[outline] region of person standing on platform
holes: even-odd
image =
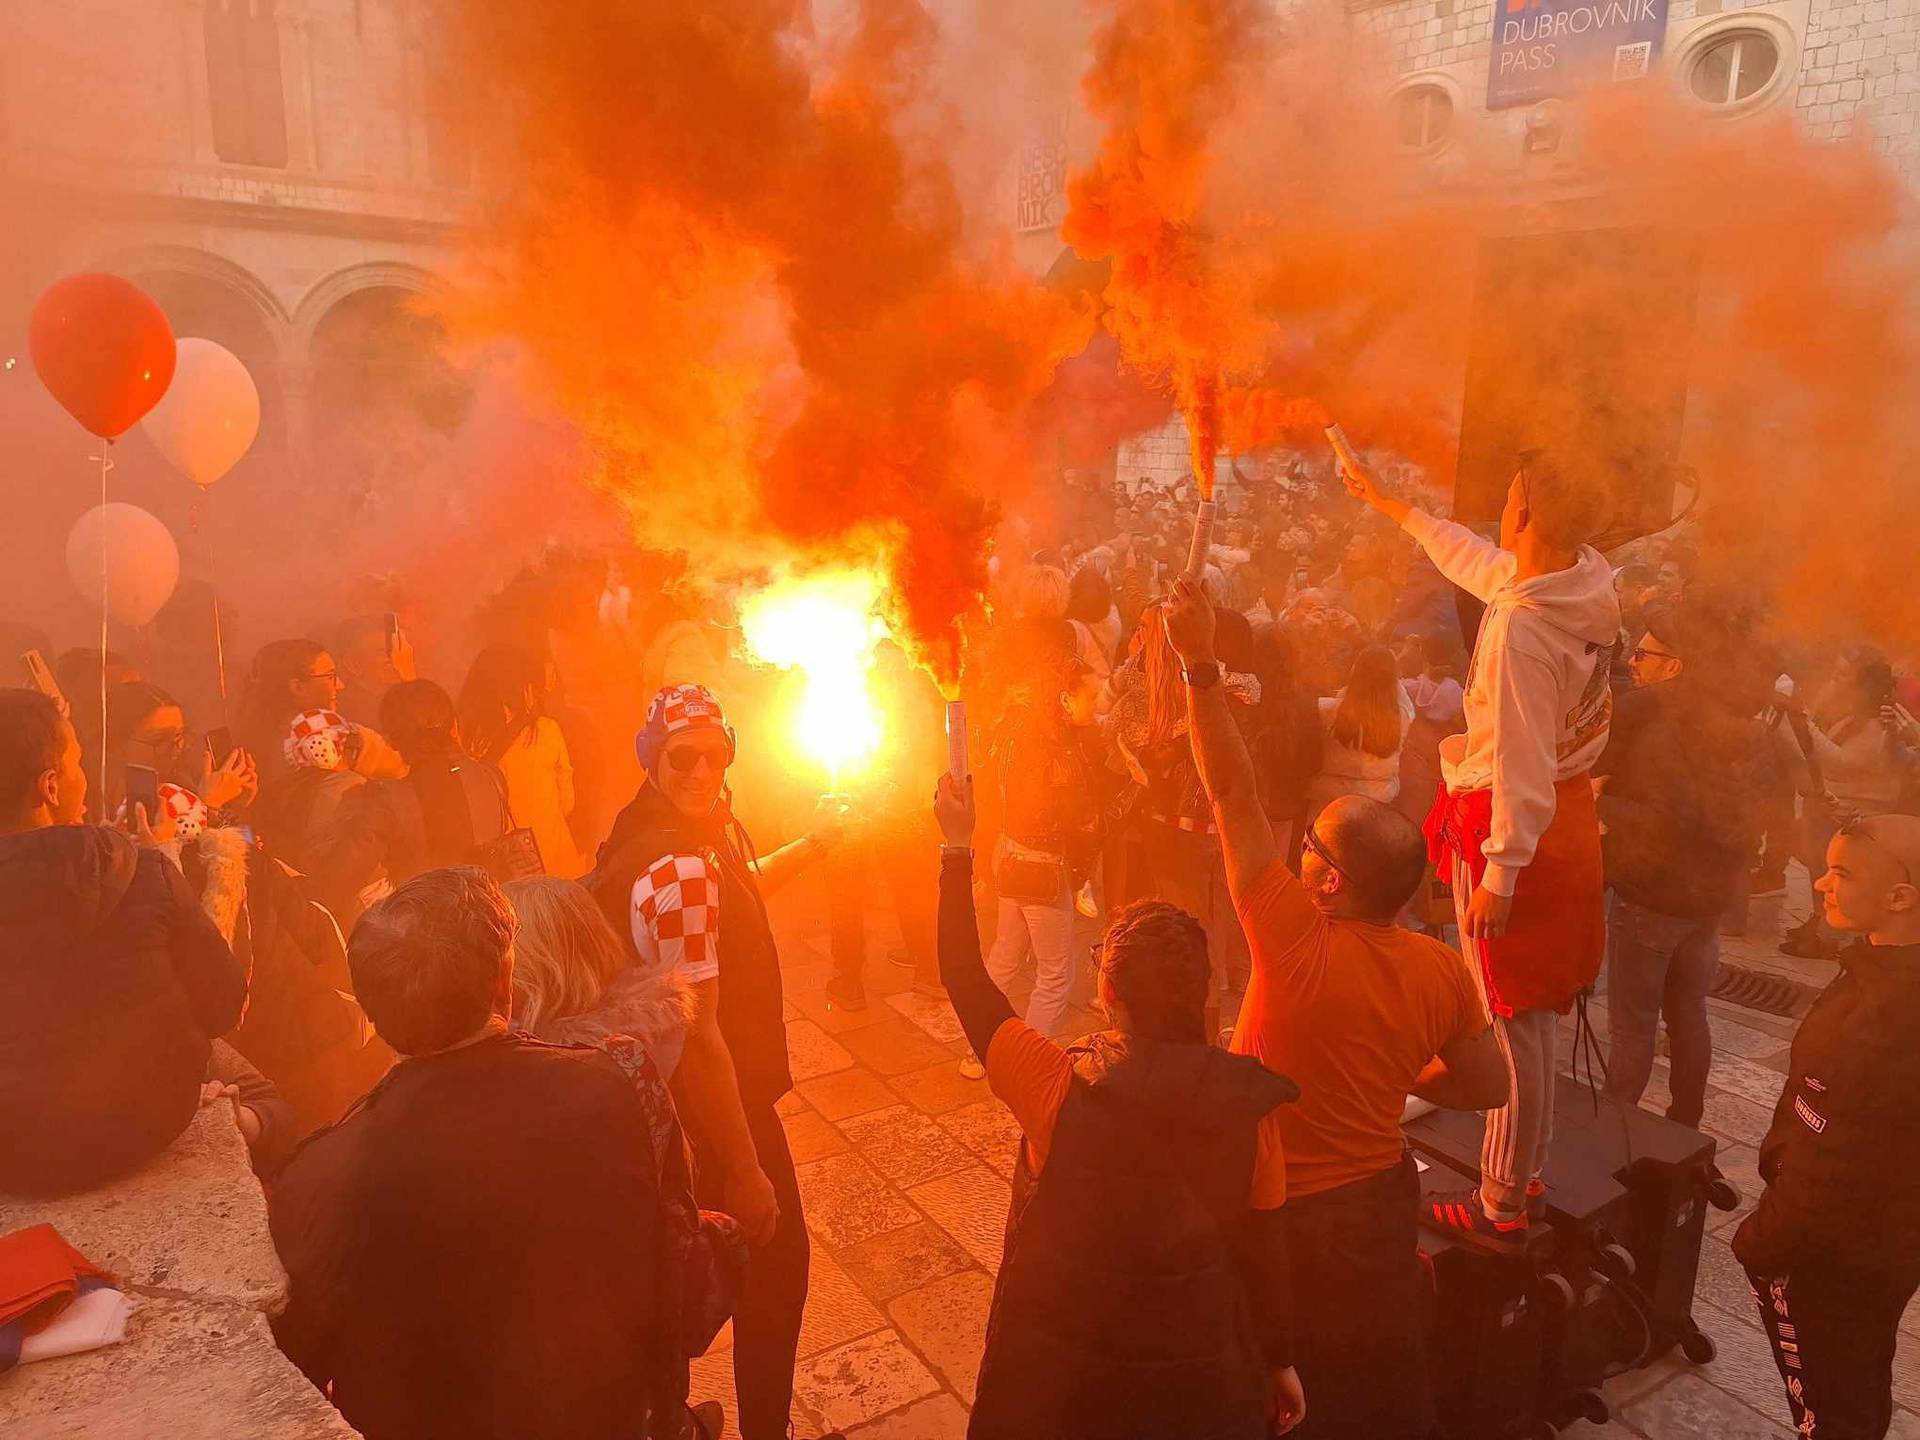
[[[1588,542],[1602,528],[1602,496],[1540,451],[1528,451],[1509,485],[1497,544],[1388,496],[1365,464],[1343,457],[1339,466],[1347,490],[1407,530],[1448,580],[1486,605],[1463,696],[1467,732],[1442,744],[1443,789],[1425,825],[1434,859],[1452,879],[1462,950],[1480,980],[1510,1077],[1511,1100],[1487,1116],[1479,1187],[1470,1194],[1434,1197],[1433,1221],[1490,1237],[1516,1237],[1544,1205],[1543,1171],[1551,1137],[1558,1018],[1597,977],[1605,948],[1601,841],[1589,771],[1606,746],[1612,706],[1609,672],[1620,621],[1611,568]]]

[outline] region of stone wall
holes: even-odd
[[[1764,113],[1792,112],[1810,137],[1828,140],[1870,133],[1876,149],[1890,156],[1910,183],[1920,182],[1920,0],[1670,0],[1659,82],[1684,87],[1684,75],[1695,48],[1717,34],[1747,28],[1763,30],[1779,47],[1777,78],[1749,101],[1718,111],[1701,104],[1701,123],[1722,123]],[[1450,92],[1456,109],[1454,147],[1519,146],[1530,106],[1490,113],[1485,107],[1492,39],[1502,5],[1493,0],[1349,0],[1356,29],[1380,41],[1393,68],[1405,77],[1436,80]]]
[[[227,1106],[205,1109],[164,1155],[131,1177],[97,1190],[53,1200],[0,1196],[0,1234],[42,1222],[52,1224],[72,1246],[116,1275],[136,1306],[124,1343],[88,1353],[30,1364],[0,1375],[0,1435],[15,1440],[174,1440],[205,1436],[228,1440],[349,1440],[357,1434],[274,1345],[267,1318],[285,1304],[287,1280],[269,1238],[265,1201]]]

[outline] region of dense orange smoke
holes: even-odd
[[[866,0],[833,26],[768,0],[528,7],[509,0],[441,0],[465,92],[486,97],[500,197],[453,315],[464,334],[517,336],[645,544],[685,551],[700,574],[737,574],[851,560],[886,568],[900,619],[937,675],[952,680],[956,629],[982,585],[984,539],[997,501],[1019,505],[1028,475],[1116,440],[1063,424],[1062,406],[1141,424],[1142,407],[1090,399],[1077,378],[1033,405],[1092,324],[1085,307],[1025,277],[980,195],[983,156],[1020,128],[987,93],[995,59],[1035,91],[1021,39],[1081,70],[1082,140],[1062,234],[1083,262],[1108,262],[1103,317],[1130,375],[1170,396],[1187,417],[1196,477],[1207,486],[1214,456],[1281,440],[1303,445],[1331,417],[1365,450],[1406,460],[1443,485],[1454,476],[1471,357],[1502,321],[1474,314],[1490,261],[1522,238],[1597,235],[1598,263],[1547,278],[1577,366],[1479,368],[1469,422],[1585,457],[1605,483],[1658,482],[1662,466],[1701,473],[1712,551],[1787,605],[1787,618],[1898,639],[1920,608],[1905,599],[1901,479],[1920,455],[1920,352],[1902,183],[1869,145],[1808,142],[1781,116],[1723,124],[1684,101],[1668,76],[1568,103],[1552,150],[1524,147],[1518,115],[1461,114],[1458,137],[1440,154],[1409,151],[1392,126],[1393,62],[1340,4],[1273,9],[1255,0],[1103,0],[1083,41],[1076,6],[985,4],[963,44],[908,0]],[[1703,260],[1682,356],[1633,304],[1633,260],[1606,260],[1606,235],[1635,226]],[[1684,367],[1685,417],[1667,454],[1640,455],[1608,431],[1653,361]]]
[[[1567,103],[1549,143],[1536,149],[1515,115],[1462,114],[1456,138],[1439,154],[1409,151],[1392,129],[1393,60],[1342,5],[1300,5],[1281,14],[1236,0],[1107,0],[1083,85],[1099,148],[1072,184],[1064,234],[1084,258],[1111,257],[1106,317],[1130,366],[1171,389],[1186,416],[1198,476],[1213,453],[1290,440],[1328,411],[1364,449],[1408,459],[1442,484],[1453,478],[1464,418],[1506,442],[1552,447],[1626,501],[1695,472],[1707,497],[1700,540],[1706,574],[1775,607],[1785,630],[1872,637],[1903,653],[1913,647],[1920,595],[1903,582],[1911,527],[1906,478],[1920,459],[1920,326],[1911,193],[1867,132],[1841,144],[1810,141],[1794,127],[1789,103],[1736,123],[1703,113],[1666,74],[1637,85],[1603,86]],[[1518,240],[1590,239],[1585,262],[1543,272],[1512,315],[1475,315],[1490,270]],[[1672,367],[1685,413],[1665,451],[1651,454],[1633,424],[1656,369]],[[1549,330],[1564,320],[1555,363],[1490,369],[1472,357],[1501,328]],[[1646,255],[1613,240],[1635,232],[1696,263],[1698,290],[1678,302],[1636,271]]]
[[[1324,406],[1313,398],[1290,395],[1270,388],[1240,387],[1226,392],[1221,405],[1220,442],[1229,452],[1239,453],[1259,449],[1272,444],[1284,435],[1324,430],[1333,420]]]
[[[971,250],[952,168],[911,99],[934,57],[935,27],[914,0],[863,0],[841,31],[814,33],[803,10],[769,0],[679,0],[636,6],[617,0],[534,7],[512,0],[442,0],[447,33],[472,90],[498,100],[494,139],[508,166],[502,209],[455,316],[464,333],[517,335],[600,455],[600,480],[619,495],[643,544],[685,553],[709,575],[855,559],[882,564],[891,577],[896,626],[943,685],[957,681],[959,624],[982,592],[993,496],[1017,493],[1028,466],[1019,420],[1061,360],[1085,346],[1091,308],[1040,288],[1004,252]]]
[[[1106,318],[1129,366],[1171,387],[1188,425],[1193,472],[1203,498],[1211,498],[1220,435],[1219,394],[1223,378],[1260,360],[1263,332],[1218,254],[1204,214],[1219,130],[1233,118],[1245,87],[1258,80],[1269,58],[1273,11],[1259,0],[1117,0],[1093,39],[1093,56],[1084,83],[1085,101],[1103,131],[1094,163],[1071,178],[1063,238],[1085,259],[1111,261]]]

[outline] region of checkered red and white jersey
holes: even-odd
[[[669,975],[677,971],[691,984],[714,978],[719,973],[718,946],[720,915],[719,877],[707,857],[698,854],[679,853],[662,856],[637,878],[631,894],[630,919],[633,940],[643,966]]]

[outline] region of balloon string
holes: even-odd
[[[113,467],[112,440],[107,438],[101,454],[92,458],[98,461],[100,468],[101,610],[99,656],[100,670],[99,693],[100,717],[100,745],[97,780],[99,804],[105,806],[107,794],[106,778],[108,715],[108,672],[107,655],[109,632],[109,565],[105,509],[108,502],[108,476]]]
[[[213,594],[213,630],[216,655],[217,679],[221,701],[223,722],[229,720],[227,678],[224,656],[224,644],[219,600],[216,588]]]

